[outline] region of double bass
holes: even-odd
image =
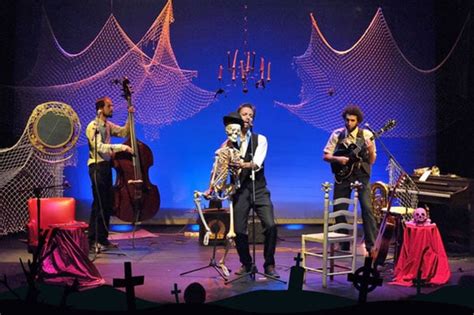
[[[134,113],[129,111],[128,118],[130,130],[129,137],[124,143],[132,148],[133,154],[126,152],[120,152],[116,153],[113,159],[113,166],[117,173],[116,182],[113,188],[114,192],[114,205],[113,210],[115,216],[124,221],[134,223],[150,219],[160,210],[160,197],[158,187],[150,182],[148,174],[148,170],[153,164],[153,155],[151,149],[144,143],[136,139],[134,117]],[[123,96],[127,101],[128,109],[132,106],[130,81],[125,77],[122,81],[122,86]]]

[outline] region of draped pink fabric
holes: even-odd
[[[39,273],[38,280],[48,284],[67,285],[71,285],[77,279],[81,288],[97,286],[105,283],[98,270],[89,259],[88,254],[88,242],[84,232],[88,225],[83,222],[76,222],[68,224],[61,224],[49,225],[52,228],[50,237],[41,252],[41,256],[43,259]]]
[[[417,278],[418,271],[421,265],[421,279],[425,280],[427,284],[441,285],[448,282],[451,274],[446,253],[439,231],[435,223],[425,226],[418,226],[408,223],[404,231],[404,240],[400,255],[395,268],[393,284],[405,286],[409,286],[413,285],[413,280]]]

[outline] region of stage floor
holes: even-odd
[[[181,302],[184,290],[190,283],[199,282],[206,290],[206,302],[214,301],[256,290],[286,290],[288,285],[257,275],[255,282],[249,278],[244,278],[227,285],[213,267],[180,276],[183,272],[209,265],[213,247],[199,245],[198,238],[185,236],[186,226],[141,226],[138,236],[149,236],[142,238],[136,238],[134,249],[131,240],[124,239],[118,240],[119,248],[112,253],[123,253],[123,257],[107,253],[100,253],[94,262],[108,286],[112,284],[114,278],[124,278],[124,262],[131,262],[133,275],[145,277],[144,284],[135,288],[136,296],[149,301],[161,303],[175,303],[175,296],[171,294],[175,282],[181,291]],[[19,257],[25,261],[32,258],[21,239],[27,238],[25,233],[0,237],[0,274],[7,276],[9,285],[13,288],[25,286],[26,282],[19,261]],[[320,232],[321,226],[306,226],[301,230],[290,230],[283,226],[278,227],[279,238],[276,254],[277,269],[283,281],[288,281],[290,269],[295,263],[294,258],[301,249],[301,234]],[[321,274],[309,273],[306,277],[306,282],[303,289],[307,291],[316,291],[357,300],[358,292],[347,280],[347,275],[336,276],[333,281],[329,281],[326,289],[322,288]],[[381,273],[384,281],[382,286],[369,293],[368,301],[395,300],[405,299],[416,294],[415,287],[405,287],[388,284],[393,275],[393,266],[389,259]],[[449,263],[452,274],[449,283],[444,286],[458,284],[461,277],[466,276],[471,279],[474,275],[474,257],[467,254],[453,254],[448,252]],[[230,269],[237,270],[240,266],[235,249],[231,249],[226,264]],[[256,267],[263,272],[263,250],[261,244],[256,244]],[[363,265],[364,258],[362,246],[359,245],[357,268]],[[429,293],[440,288],[440,286],[422,288],[422,293]],[[220,259],[224,251],[223,246],[218,246],[216,258]],[[7,291],[5,287],[0,285],[0,292]],[[114,235],[119,239],[126,235]],[[236,277],[232,272],[230,280]],[[357,244],[362,244],[360,239]]]

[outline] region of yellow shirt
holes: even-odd
[[[111,136],[126,138],[129,134],[129,128],[123,126],[119,126],[107,120],[106,122],[100,119],[95,119],[89,123],[86,129],[86,135],[88,139],[89,149],[89,158],[87,164],[98,163],[104,161],[110,161],[113,153],[116,152],[125,151],[126,146],[122,144],[111,144]],[[95,159],[95,148],[96,130],[98,130],[97,137],[97,162]]]

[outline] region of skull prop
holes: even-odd
[[[234,143],[236,142],[241,132],[241,128],[240,124],[236,124],[230,123],[232,124],[228,124],[225,128],[225,131],[229,140]]]
[[[421,208],[416,208],[413,215],[413,223],[414,223],[418,226],[425,226],[430,224],[431,222],[431,221],[428,217],[427,213],[425,209],[420,207]]]

